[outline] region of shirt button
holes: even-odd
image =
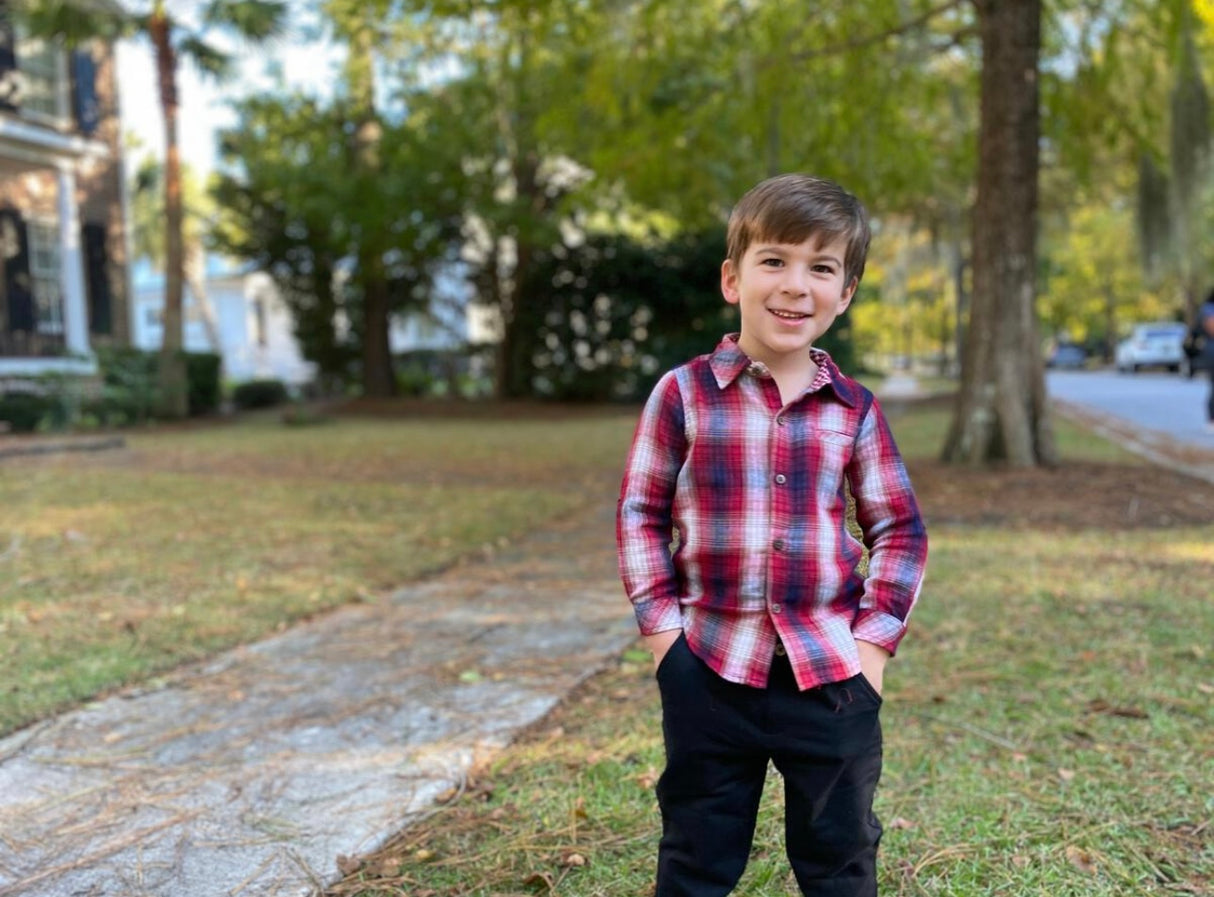
[[[786,483],[786,479],[785,475],[781,474],[777,474],[774,479],[775,483],[778,485],[782,485]]]
[[[777,417],[776,422],[778,426],[785,426],[787,422],[786,416],[782,415]]]
[[[781,614],[783,609],[782,605],[778,604],[772,604],[771,610],[773,614]]]
[[[782,551],[785,545],[784,540],[780,539],[776,539],[773,543],[773,549],[777,551]]]

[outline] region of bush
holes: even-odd
[[[59,401],[54,395],[41,395],[24,392],[9,392],[0,395],[0,421],[7,422],[12,432],[27,433],[36,431],[42,422],[56,416],[60,405]]]
[[[201,353],[185,352],[188,387],[188,407],[190,416],[197,416],[212,413],[218,410],[221,399],[221,356],[213,353]]]
[[[153,415],[158,405],[159,393],[159,352],[127,348],[98,349],[97,357],[103,385],[101,397],[89,403],[86,411],[106,423],[118,424],[144,421]],[[221,357],[213,353],[185,352],[188,407],[190,416],[204,415],[218,410],[221,399]]]
[[[284,403],[288,400],[288,393],[285,385],[281,380],[273,379],[259,379],[245,382],[237,385],[233,391],[233,402],[236,408],[246,410],[275,407]]]
[[[102,394],[85,409],[106,424],[119,425],[143,422],[153,414],[158,402],[159,394],[156,353],[132,348],[107,348],[97,350],[97,359],[102,382]]]

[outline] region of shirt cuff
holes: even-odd
[[[861,610],[852,627],[852,634],[855,639],[878,645],[894,655],[899,644],[906,632],[906,624],[894,616],[874,610]]]
[[[678,599],[667,598],[663,599],[652,599],[639,601],[634,604],[634,611],[641,634],[646,636],[664,631],[683,628],[683,623],[681,609]]]

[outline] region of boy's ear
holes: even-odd
[[[737,270],[731,259],[727,259],[722,263],[721,272],[721,291],[727,303],[732,304],[738,304],[740,297],[737,287]]]
[[[847,288],[845,289],[838,307],[838,314],[844,312],[849,306],[855,294],[858,287],[858,278],[853,278]]]

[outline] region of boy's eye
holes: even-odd
[[[783,265],[783,260],[772,257],[760,260],[760,265],[772,267],[779,267]]]
[[[833,274],[834,270],[833,266],[826,264],[818,264],[813,266],[813,270],[818,273],[829,274]]]

